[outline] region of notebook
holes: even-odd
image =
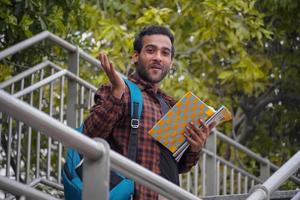
[[[231,114],[225,106],[221,106],[217,111],[213,108],[209,106],[202,101],[195,95],[189,91],[158,121],[148,133],[158,141],[172,152],[175,159],[179,161],[183,154],[185,152],[189,145],[184,135],[185,128],[190,121],[194,121],[197,126],[200,126],[199,117],[205,120],[207,125],[215,121],[218,124],[227,121],[231,119]]]

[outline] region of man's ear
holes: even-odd
[[[139,58],[139,53],[136,51],[135,51],[132,56],[132,60],[133,64],[137,63]]]

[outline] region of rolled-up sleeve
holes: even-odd
[[[117,123],[121,120],[123,112],[123,96],[119,99],[115,97],[111,94],[111,85],[102,85],[97,91],[94,98],[96,104],[93,106],[89,115],[84,122],[84,133],[91,137],[96,137],[107,138],[110,134]]]

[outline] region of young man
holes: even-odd
[[[160,82],[165,78],[172,66],[175,50],[173,45],[174,37],[168,28],[160,26],[147,26],[136,37],[134,43],[134,52],[132,58],[136,68],[136,72],[128,78],[133,82],[136,83],[142,92],[143,98],[143,111],[138,130],[137,149],[137,163],[178,185],[179,181],[178,174],[186,172],[198,161],[200,152],[207,137],[212,127],[208,127],[201,121],[204,128],[200,129],[194,125],[194,122],[190,122],[186,129],[185,135],[191,145],[178,163],[172,158],[172,153],[150,136],[148,132],[165,113],[170,108],[176,103],[174,99],[164,93],[159,87]],[[110,80],[110,84],[101,86],[95,94],[95,104],[91,110],[89,117],[85,120],[85,134],[91,137],[101,137],[108,141],[112,149],[126,156],[128,152],[128,145],[130,130],[130,98],[129,91],[121,77],[116,71],[113,65],[105,54],[100,53],[98,57],[106,74]],[[135,190],[134,199],[142,199],[151,200],[157,199],[158,195],[145,187],[136,183]]]

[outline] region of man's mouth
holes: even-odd
[[[152,64],[149,66],[153,69],[157,69],[162,70],[163,67],[159,64]]]

